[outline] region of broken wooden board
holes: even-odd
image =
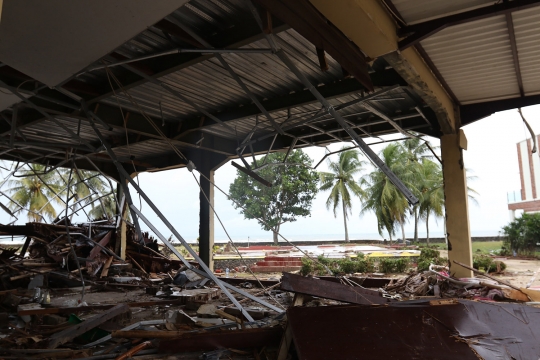
[[[129,306],[125,304],[119,304],[112,308],[81,323],[69,328],[52,335],[49,342],[48,347],[50,349],[54,349],[60,345],[65,343],[86,332],[121,314],[123,314],[129,311]]]
[[[283,290],[329,299],[356,304],[370,305],[371,304],[384,304],[396,300],[382,297],[377,291],[366,289],[359,287],[354,287],[313,278],[309,278],[287,273],[283,273],[281,288]]]
[[[530,298],[530,301],[536,302],[540,302],[540,291],[531,289],[521,288],[520,290]]]

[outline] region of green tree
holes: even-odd
[[[515,219],[507,225],[503,227],[503,235],[506,237],[504,242],[506,247],[519,253],[532,254],[536,248],[536,244],[540,238],[540,213],[523,213],[521,217]]]
[[[426,239],[428,245],[429,243],[429,218],[431,214],[437,218],[443,217],[444,211],[444,202],[443,179],[441,165],[430,160],[424,159],[419,167],[420,175],[418,188],[420,192],[419,203],[419,217],[424,220],[426,225]]]
[[[359,153],[355,150],[349,150],[340,153],[338,160],[335,162],[328,159],[328,166],[331,172],[320,172],[320,190],[323,191],[331,190],[328,198],[326,202],[327,209],[333,208],[334,216],[337,217],[337,209],[340,203],[341,203],[344,220],[345,236],[345,241],[349,243],[349,238],[347,224],[347,218],[352,209],[351,194],[360,198],[362,198],[365,194],[361,187],[353,177],[361,172],[365,162],[358,159]]]
[[[235,208],[244,207],[241,212],[246,219],[258,219],[260,225],[266,231],[273,231],[273,242],[277,245],[279,229],[283,223],[296,221],[298,217],[305,217],[310,215],[312,202],[317,192],[318,174],[310,168],[312,161],[309,156],[300,150],[296,150],[290,154],[284,166],[285,153],[275,153],[268,155],[266,160],[259,160],[251,164],[253,168],[262,167],[256,173],[271,183],[272,187],[268,188],[256,180],[241,171],[237,171],[237,177],[230,186],[229,193]],[[265,161],[269,164],[263,165]]]
[[[405,197],[390,181],[386,175],[378,168],[365,176],[361,180],[361,186],[366,192],[364,199],[364,205],[361,214],[371,210],[377,215],[379,234],[382,236],[384,229],[388,232],[391,242],[394,234],[396,225],[399,224],[401,228],[403,241],[405,240],[404,224],[407,216],[408,203]],[[417,194],[416,183],[417,175],[416,166],[412,163],[408,163],[408,154],[400,144],[396,143],[392,143],[386,147],[381,151],[380,156],[383,161],[410,190]]]
[[[432,160],[434,157],[430,149],[434,148],[432,145],[428,146],[427,142],[415,133],[411,133],[416,136],[407,139],[402,142],[403,149],[407,154],[407,162],[413,166],[415,166],[416,171],[422,172],[420,164],[424,159],[428,160]],[[420,209],[420,203],[418,203],[413,206],[412,211],[414,218],[414,242],[418,241],[418,228],[420,217],[419,211]],[[422,193],[422,191],[415,193],[415,194],[420,200]],[[419,181],[422,182],[422,174],[418,173]]]
[[[94,201],[91,209],[88,214],[92,219],[97,219],[112,218],[116,213],[117,207],[114,196],[111,192],[111,194],[105,196],[98,200]],[[131,219],[129,211],[128,212],[128,220]]]
[[[105,217],[105,214],[114,214],[116,211],[116,206],[113,197],[112,201],[102,196],[111,191],[107,187],[105,181],[99,172],[79,169],[77,170],[63,169],[58,171],[58,175],[62,180],[64,185],[67,185],[71,171],[70,193],[72,204],[72,211],[75,212],[78,208],[91,203],[91,212],[93,211],[94,215],[88,214],[90,216],[97,218]],[[105,206],[105,212],[103,209]]]
[[[61,199],[57,196],[62,194],[63,186],[60,184],[58,175],[53,171],[45,172],[45,166],[37,164],[31,164],[28,170],[24,170],[18,171],[16,180],[7,181],[10,187],[7,191],[10,193],[12,201],[9,206],[13,213],[18,213],[24,210],[28,212],[28,221],[41,222],[46,218],[52,221],[56,216],[56,211],[52,203],[61,203]]]

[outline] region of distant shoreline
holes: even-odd
[[[332,239],[330,240],[290,240],[291,243],[295,245],[336,245],[345,243],[346,240]],[[272,245],[274,241],[270,240],[261,240],[246,242],[248,241],[234,241],[235,245],[244,247],[248,246],[257,246]],[[471,238],[473,242],[496,241],[501,241],[505,238],[501,236],[475,236]],[[352,244],[381,244],[385,241],[381,239],[353,239],[349,241]],[[25,242],[15,240],[13,241],[7,239],[3,240],[0,240],[0,245],[17,246],[21,246]],[[445,243],[445,238],[441,237],[430,238],[430,243]],[[229,241],[224,241],[220,239],[214,242],[215,245],[224,245]],[[280,239],[279,244],[282,246],[287,246],[287,242]],[[426,238],[419,238],[419,243],[426,243]],[[189,241],[187,242],[191,245],[197,245],[197,242]],[[401,244],[401,239],[396,239],[392,239],[394,244],[398,240]],[[178,242],[173,243],[176,247],[182,244]],[[413,242],[413,238],[406,238],[407,241]],[[387,241],[387,245],[391,242]]]

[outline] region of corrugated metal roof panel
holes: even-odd
[[[422,41],[422,45],[460,102],[464,104],[468,103],[515,96],[519,96],[519,90],[515,71],[505,16],[496,16],[448,28]]]
[[[216,58],[212,57],[207,60],[180,70],[162,77],[159,80],[168,85],[201,107],[212,113],[231,108],[240,104],[248,105],[253,102]],[[222,54],[225,60],[256,97],[262,99],[286,95],[293,91],[300,91],[305,87],[275,55],[266,53],[258,54]],[[314,84],[328,83],[340,79],[342,74],[340,65],[331,57],[326,56],[330,69],[324,73],[320,69],[315,47],[294,30],[288,30],[276,35],[281,45],[303,73]],[[182,120],[202,115],[197,110],[158,85],[147,83],[128,90],[131,97],[151,116],[159,118],[162,110],[165,120]],[[117,92],[117,97],[111,97],[103,101],[116,107],[119,101],[122,106],[133,111],[138,110],[122,92]],[[255,49],[269,47],[265,40],[260,40],[244,47]],[[237,128],[239,135],[243,135],[242,130],[249,132],[246,128]],[[226,135],[227,130],[221,128],[222,135]],[[229,138],[236,135],[229,132]]]
[[[494,0],[409,0],[392,0],[392,2],[399,12],[405,21],[409,24],[420,22],[469,10],[480,7],[488,6],[493,4]]]
[[[529,95],[540,91],[540,31],[537,30],[540,23],[540,7],[533,8],[519,11],[512,14],[513,19],[520,66],[525,95]]]

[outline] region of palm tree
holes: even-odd
[[[35,222],[45,221],[45,217],[50,220],[56,218],[56,211],[52,203],[60,203],[62,199],[58,198],[63,191],[62,187],[59,183],[57,175],[53,171],[45,172],[45,166],[37,164],[31,164],[28,170],[21,170],[17,175],[17,179],[8,181],[8,185],[12,187],[7,190],[11,195],[11,201],[9,206],[13,213],[17,213],[24,210],[28,212],[28,220]]]
[[[349,238],[347,224],[347,217],[352,208],[351,198],[351,193],[360,198],[364,196],[364,192],[353,177],[361,172],[365,162],[360,160],[358,151],[354,150],[348,150],[340,153],[337,163],[328,159],[328,166],[331,172],[320,172],[320,190],[324,191],[331,190],[326,203],[327,209],[333,208],[334,216],[337,217],[337,208],[341,202],[344,219],[345,237],[345,241],[349,243]]]
[[[92,205],[92,208],[88,214],[94,220],[98,219],[111,218],[116,214],[116,204],[115,199],[113,193],[110,194],[103,197],[98,201]],[[129,217],[129,211],[128,214]]]
[[[364,206],[361,213],[362,214],[368,211],[374,211],[378,220],[378,230],[381,237],[384,229],[387,231],[391,241],[395,227],[398,223],[401,226],[403,242],[405,238],[404,224],[406,220],[406,212],[408,208],[408,202],[404,195],[393,185],[385,174],[380,169],[376,169],[361,180],[361,186],[365,189],[367,194],[364,198]],[[400,144],[395,143],[389,145],[382,150],[380,154],[381,158],[394,174],[399,177],[404,184],[414,192],[418,192],[415,185],[417,176],[416,166],[414,162],[408,162],[408,154]]]
[[[97,202],[99,207],[102,207],[101,203],[105,204],[104,198],[99,198],[107,192],[107,191],[105,182],[99,172],[77,169],[73,170],[67,169],[57,171],[59,176],[66,186],[70,178],[69,174],[71,171],[70,192],[73,196],[72,215],[73,216],[78,207],[82,207],[83,205],[92,203],[92,210],[97,206],[93,203]],[[96,210],[95,214],[99,214],[103,216],[109,211],[105,212]]]
[[[425,159],[432,160],[434,157],[431,151],[434,147],[431,145],[428,146],[428,142],[423,139],[416,133],[412,133],[414,137],[411,137],[403,141],[403,148],[407,153],[408,163],[412,163],[415,165],[417,170],[421,172],[421,166],[416,166],[419,164]],[[420,203],[418,203],[413,206],[412,211],[414,215],[414,241],[417,242],[418,240],[418,227],[420,216],[419,211]],[[420,199],[423,193],[414,193]],[[422,174],[418,174],[420,178],[420,183],[422,180]]]
[[[442,217],[444,212],[444,202],[443,179],[441,165],[430,160],[424,159],[419,169],[421,173],[419,189],[421,193],[419,204],[419,216],[426,222],[426,240],[429,245],[429,218],[431,214],[438,218]]]
[[[430,215],[440,218],[444,216],[445,197],[444,196],[444,183],[442,169],[441,165],[430,160],[425,159],[422,163],[421,170],[421,184],[419,185],[421,193],[419,205],[419,210],[420,218],[426,222],[426,239],[428,245],[429,243],[429,221]],[[468,197],[471,202],[477,203],[477,199],[473,196],[479,193],[469,186],[467,186]],[[475,179],[477,177],[468,175],[467,180],[468,182]]]

